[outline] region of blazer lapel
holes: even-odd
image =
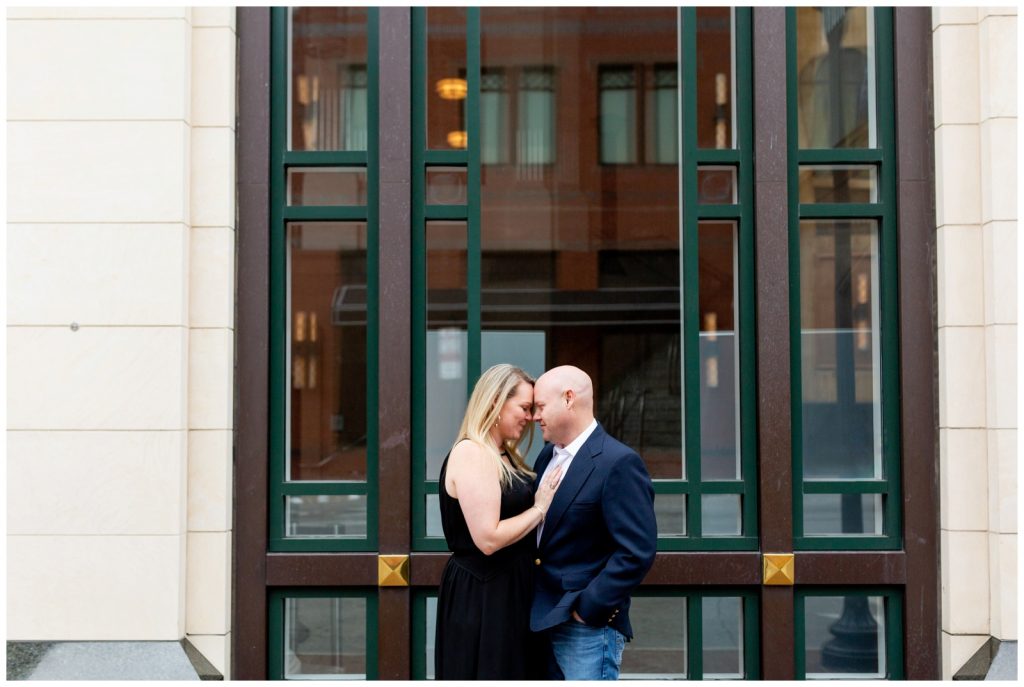
[[[574,500],[579,491],[594,468],[593,457],[601,452],[603,444],[603,431],[599,423],[594,431],[571,461],[568,471],[563,477],[545,518],[544,527],[539,548],[543,548],[550,539],[566,509]]]

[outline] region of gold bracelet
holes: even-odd
[[[534,504],[531,507],[536,509],[541,515],[541,523],[543,523],[545,519],[546,515],[544,511],[542,511],[539,507]]]

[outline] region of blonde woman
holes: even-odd
[[[529,536],[543,520],[559,482],[559,472],[548,476],[534,495],[531,485],[535,476],[525,463],[519,446],[533,433],[533,379],[520,368],[501,363],[483,372],[471,395],[457,439],[443,465],[439,479],[439,498],[444,534],[452,554],[443,573],[438,599],[435,656],[435,679],[454,680],[477,679],[527,679],[525,648],[530,639],[529,618],[533,587],[535,536]]]

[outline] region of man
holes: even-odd
[[[537,380],[534,390],[535,419],[540,425],[546,445],[536,460],[537,485],[543,480],[545,473],[561,465],[563,477],[544,520],[538,528],[535,592],[531,610],[531,630],[544,636],[551,645],[546,678],[575,680],[618,679],[624,642],[633,636],[628,615],[631,592],[638,586],[652,565],[656,550],[656,525],[651,478],[638,454],[606,433],[593,415],[593,387],[589,375],[574,366],[561,366],[548,371]]]

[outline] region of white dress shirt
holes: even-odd
[[[596,418],[568,445],[562,448],[555,445],[553,457],[542,475],[539,483],[542,484],[545,477],[558,466],[562,467],[560,481],[564,478],[574,457],[582,447],[596,428],[597,424]],[[537,542],[540,543],[544,525],[543,521],[537,528]]]

